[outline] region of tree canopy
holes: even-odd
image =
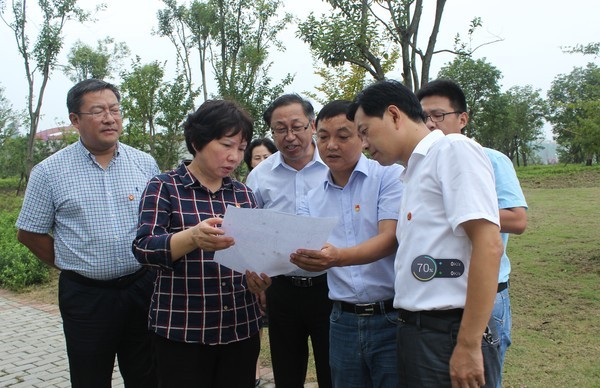
[[[122,60],[127,57],[130,53],[129,49],[125,43],[115,43],[113,38],[108,37],[98,41],[96,49],[80,41],[76,42],[71,49],[67,58],[68,65],[64,66],[63,71],[74,83],[76,83],[89,78],[104,79],[111,77],[120,67]]]
[[[38,0],[37,3],[43,19],[29,27],[31,20],[28,13],[29,10],[27,0],[12,0],[10,10],[12,21],[6,20],[6,10],[2,2],[0,12],[2,19],[13,32],[18,51],[23,60],[28,87],[27,105],[29,128],[26,162],[27,167],[25,175],[26,180],[34,163],[34,141],[40,119],[44,94],[51,74],[58,62],[58,56],[64,43],[63,30],[66,23],[70,20],[82,22],[91,20],[90,13],[77,6],[77,0]],[[32,44],[30,36],[31,30],[37,31],[37,36]],[[96,9],[102,9],[104,5],[98,5]]]
[[[560,156],[562,161],[579,163],[584,162],[590,166],[595,158],[597,162],[600,156],[600,117],[598,113],[600,105],[600,68],[593,63],[589,63],[584,67],[576,67],[568,74],[561,74],[554,79],[548,92],[548,98],[550,110],[549,119],[553,126],[553,132],[557,143],[561,145],[563,149]]]
[[[500,84],[499,82],[502,77],[501,71],[486,61],[486,58],[474,59],[468,56],[457,56],[453,61],[442,67],[438,74],[438,78],[447,78],[453,80],[459,84],[464,91],[468,106],[470,119],[465,130],[465,135],[469,137],[477,137],[478,121],[486,103],[494,96],[500,92]]]

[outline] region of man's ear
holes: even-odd
[[[459,116],[459,121],[461,128],[467,127],[466,126],[469,120],[469,116],[467,112],[461,112]]]
[[[404,114],[397,106],[393,105],[389,105],[387,109],[387,111],[393,121],[395,127],[398,128],[403,120],[403,119],[405,115]]]
[[[311,133],[314,135],[315,133],[316,135],[316,122],[313,118],[310,122]]]
[[[80,121],[80,116],[75,113],[71,112],[69,115],[69,118],[72,126],[78,129],[79,129]]]

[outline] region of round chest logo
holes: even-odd
[[[413,260],[411,267],[412,274],[417,280],[425,282],[432,280],[434,278],[456,278],[461,277],[465,269],[464,263],[459,259],[435,259],[428,255],[421,255]]]
[[[421,281],[428,281],[434,278],[436,274],[437,270],[437,265],[435,260],[431,256],[425,255],[421,255],[416,258],[413,261],[411,268],[414,277]]]

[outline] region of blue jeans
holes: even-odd
[[[399,386],[408,388],[435,387],[451,387],[451,382],[449,368],[449,362],[455,346],[461,321],[453,322],[450,332],[444,332],[417,325],[400,322],[398,326],[398,336],[397,341]],[[500,373],[499,350],[499,341],[493,319],[490,319],[490,327],[492,338],[489,342],[482,337],[482,352],[484,361],[485,387],[492,388],[497,386]]]
[[[492,314],[497,324],[498,331],[500,342],[500,353],[501,371],[503,368],[506,350],[511,344],[511,333],[512,319],[510,305],[510,300],[508,288],[498,293],[497,293]],[[498,384],[499,388],[501,385],[501,375]]]
[[[383,388],[398,388],[397,363],[397,357],[395,344],[398,313],[394,310],[388,311],[383,315],[361,316],[341,310],[339,301],[334,303],[330,317],[330,342],[329,359],[332,375],[333,387],[344,388],[368,388],[372,387]]]

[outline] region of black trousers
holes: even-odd
[[[332,386],[329,362],[329,327],[332,304],[328,297],[328,289],[326,280],[310,287],[297,287],[288,280],[281,277],[272,278],[272,285],[266,290],[269,325],[269,338],[273,370],[276,386],[286,388],[302,388],[305,382],[308,359],[308,338],[310,337],[312,345],[319,388],[328,388]]]
[[[397,333],[398,370],[400,386],[409,388],[432,387],[451,387],[449,364],[456,344],[461,322],[461,318],[452,319],[436,317],[433,326],[431,320],[421,316],[418,323],[412,319],[407,322],[399,321]],[[491,317],[488,325],[489,331],[486,335],[482,335],[481,346],[484,367],[485,387],[490,388],[497,388],[501,373],[500,358],[500,346],[495,319]],[[436,314],[444,314],[442,309]],[[402,310],[399,317],[403,315]]]
[[[260,339],[258,334],[242,341],[221,345],[206,345],[195,343],[176,342],[155,334],[154,341],[157,359],[159,382],[159,388],[190,388],[194,387],[209,388],[253,388],[255,384],[255,377],[256,363],[260,348]]]
[[[119,367],[126,388],[138,388],[157,387],[157,381],[150,336],[148,329],[148,311],[153,290],[154,272],[149,271],[127,287],[117,288],[100,287],[82,283],[61,272],[59,280],[59,304],[66,341],[72,388],[110,388],[116,355]]]

